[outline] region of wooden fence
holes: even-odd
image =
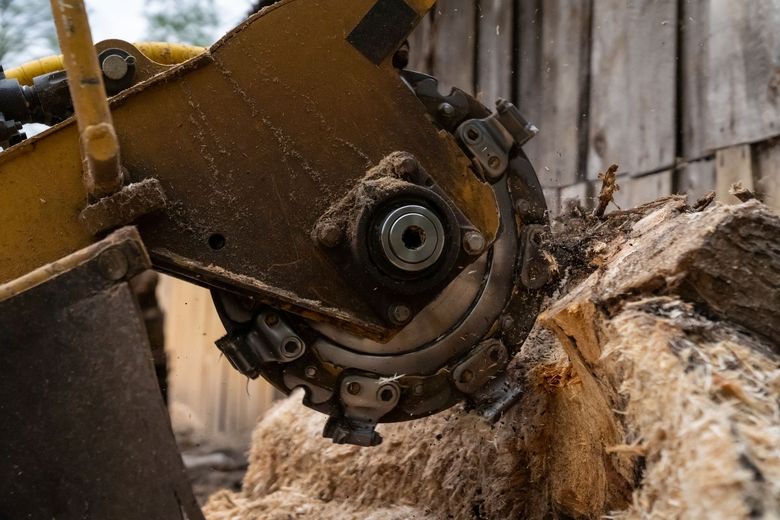
[[[458,86],[490,105],[499,97],[511,99],[542,131],[525,149],[542,179],[550,208],[557,212],[568,197],[591,201],[597,189],[597,174],[613,163],[619,164],[621,190],[615,199],[620,206],[631,206],[665,194],[686,192],[693,198],[714,189],[722,200],[737,201],[727,196],[730,183],[740,181],[776,208],[780,208],[780,148],[776,139],[780,130],[780,0],[441,0],[411,37],[411,68],[436,75],[444,85]]]
[[[157,290],[165,315],[166,350],[169,363],[169,405],[174,428],[178,430],[190,430],[195,439],[219,447],[246,448],[257,420],[280,394],[261,378],[249,380],[233,369],[214,344],[215,340],[223,336],[225,331],[216,313],[208,290],[164,275]]]

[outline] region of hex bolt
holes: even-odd
[[[454,114],[455,110],[455,107],[449,103],[445,102],[444,102],[439,105],[438,110],[443,114],[446,116],[450,116]]]
[[[100,254],[97,260],[98,267],[101,273],[106,279],[114,281],[120,280],[127,274],[129,267],[126,257],[122,252],[115,248],[107,250]]]
[[[486,242],[484,236],[477,231],[468,231],[463,238],[463,246],[465,251],[470,255],[476,255],[482,253],[486,246]]]
[[[412,313],[411,309],[407,306],[403,304],[395,304],[390,307],[389,312],[389,317],[391,322],[397,325],[401,325],[406,323],[410,320]]]
[[[304,370],[304,374],[307,378],[312,379],[314,379],[317,375],[318,371],[316,367],[312,366],[306,366]]]
[[[352,395],[356,395],[360,393],[361,391],[361,387],[360,383],[353,381],[349,383],[348,383],[346,387],[347,392]]]
[[[337,247],[342,240],[342,232],[339,226],[335,223],[324,223],[318,226],[316,232],[317,241],[323,246],[329,248]]]

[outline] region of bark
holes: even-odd
[[[721,518],[778,517],[780,511],[780,219],[756,201],[695,211],[681,197],[669,197],[633,210],[611,213],[602,221],[583,216],[556,223],[550,250],[558,261],[560,284],[510,369],[511,382],[525,387],[523,398],[494,426],[458,408],[418,422],[382,426],[384,445],[369,449],[334,445],[319,436],[325,417],[303,409],[295,396],[264,418],[255,432],[248,470],[241,493],[221,492],[212,497],[206,509],[208,518],[470,519],[503,518]]]

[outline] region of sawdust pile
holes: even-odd
[[[590,259],[558,257],[566,280],[510,368],[510,381],[526,389],[521,401],[492,426],[458,408],[418,422],[380,426],[385,442],[373,449],[334,445],[320,435],[325,418],[300,406],[300,394],[289,399],[262,420],[254,434],[248,472],[241,492],[222,491],[212,496],[204,511],[209,519],[385,519],[626,518],[777,518],[780,511],[780,345],[746,314],[770,316],[780,322],[780,246],[780,221],[756,202],[695,212],[679,198],[671,198],[592,226],[589,238],[557,242],[570,253],[580,246]],[[721,291],[752,292],[752,313],[726,303],[708,304],[713,286]],[[717,281],[701,275],[699,267],[718,274]],[[709,264],[713,258],[729,265],[721,271]]]

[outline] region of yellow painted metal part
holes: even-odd
[[[83,178],[86,191],[91,195],[98,198],[113,193],[122,187],[122,178],[119,161],[119,144],[108,105],[102,72],[92,40],[86,9],[82,0],[52,0],[51,3],[60,46],[63,51],[63,62],[67,71],[68,85],[80,134],[81,147],[84,153],[85,165]]]
[[[153,62],[164,65],[176,65],[204,53],[208,50],[203,47],[175,43],[159,42],[138,42],[133,45],[143,54]],[[21,84],[31,86],[35,77],[64,69],[63,59],[62,55],[53,55],[27,62],[17,67],[11,68],[5,71],[6,78],[15,79]]]
[[[388,59],[376,66],[345,39],[373,6],[375,0],[285,0],[238,27],[201,56],[159,74],[112,99],[111,106],[125,165],[133,182],[150,176],[160,180],[170,204],[164,212],[141,222],[140,232],[157,267],[200,283],[249,292],[298,313],[349,324],[362,330],[374,327],[363,318],[371,313],[309,237],[318,216],[357,183],[367,169],[395,150],[410,151],[478,229],[492,242],[499,228],[494,192],[474,175],[471,164],[450,135],[437,131],[426,117],[424,107],[398,76]],[[88,245],[93,240],[77,220],[85,204],[76,128],[70,120],[0,154],[0,284]],[[227,245],[218,251],[207,247],[209,235],[216,232],[224,234]],[[428,2],[407,2],[423,14]]]

